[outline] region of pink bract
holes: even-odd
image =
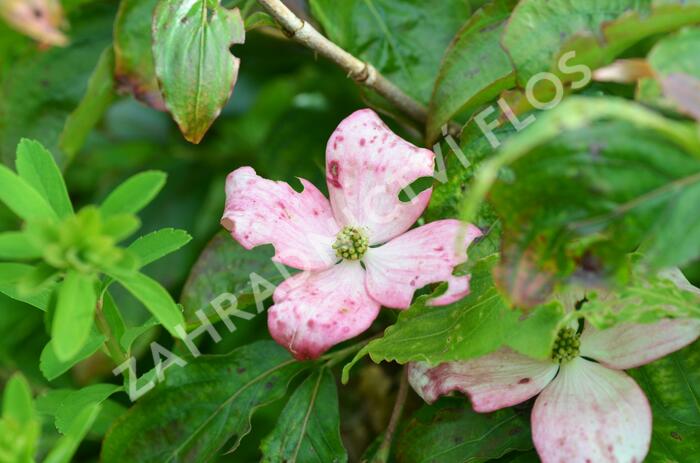
[[[430,403],[453,391],[459,391],[468,395],[476,412],[489,412],[515,405],[537,396],[531,416],[533,442],[543,463],[575,462],[616,463],[642,463],[651,441],[652,415],[647,399],[635,381],[621,370],[649,363],[690,344],[700,336],[700,319],[665,319],[654,323],[645,324],[625,323],[600,331],[587,324],[581,334],[579,355],[560,364],[552,360],[535,360],[506,348],[473,360],[444,363],[434,367],[422,362],[409,364],[409,381],[418,394]]]
[[[448,304],[465,296],[469,290],[469,276],[453,276],[454,267],[466,261],[466,250],[470,243],[481,234],[477,227],[454,220],[442,220],[409,230],[427,206],[433,189],[420,192],[411,201],[401,202],[399,193],[419,178],[433,176],[434,153],[410,144],[392,132],[373,111],[366,109],[354,113],[341,122],[329,139],[326,152],[326,174],[330,201],[309,181],[301,180],[304,190],[299,193],[286,183],[263,179],[250,167],[238,168],[227,177],[226,204],[222,224],[243,247],[249,249],[262,244],[272,244],[275,249],[274,260],[303,271],[284,281],[275,291],[268,317],[268,327],[273,338],[299,359],[316,358],[333,346],[365,331],[377,317],[381,306],[399,309],[408,309],[415,291],[428,284],[447,281],[448,291],[430,301],[432,305]],[[349,227],[362,230],[370,246],[358,260],[338,258],[333,246],[340,232]]]

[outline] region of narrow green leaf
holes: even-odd
[[[191,241],[192,237],[185,231],[171,228],[166,228],[150,233],[135,240],[128,248],[139,260],[141,266],[145,266],[164,257],[169,254],[174,252],[181,248]]]
[[[103,233],[113,238],[117,242],[122,241],[132,235],[140,228],[141,224],[140,220],[134,215],[130,213],[126,213],[124,214],[118,214],[110,215],[104,219],[102,226]]]
[[[158,0],[122,0],[119,5],[119,9],[114,25],[115,78],[119,89],[130,93],[139,100],[158,110],[165,110],[165,106],[159,90],[155,73],[152,46],[152,23],[153,13]]]
[[[239,62],[230,52],[230,46],[244,42],[245,30],[239,9],[229,10],[221,6],[219,0],[160,0],[153,15],[153,47],[156,73],[166,105],[187,140],[193,143],[199,143],[231,95],[237,78]]]
[[[105,336],[94,330],[90,334],[87,340],[78,353],[68,360],[59,360],[55,353],[53,345],[53,341],[49,341],[43,349],[40,356],[39,367],[42,373],[47,380],[51,381],[57,378],[69,370],[76,364],[89,357],[99,350],[106,339]]]
[[[34,267],[25,264],[11,263],[0,263],[0,292],[11,298],[31,305],[43,311],[48,309],[52,288],[48,287],[38,293],[32,294],[25,294],[20,291],[18,287],[19,283],[29,274],[33,271]]]
[[[140,272],[137,272],[131,275],[109,275],[121,284],[148,309],[161,324],[174,336],[179,337],[175,330],[176,326],[181,325],[184,329],[184,318],[180,309],[166,289],[161,286],[158,282]]]
[[[271,341],[262,341],[239,348],[224,356],[205,356],[189,361],[185,367],[172,366],[165,373],[165,380],[135,404],[124,417],[117,422],[105,439],[102,449],[102,461],[106,463],[136,463],[178,461],[209,461],[229,449],[226,444],[235,450],[251,429],[250,419],[257,409],[283,397],[290,381],[305,365],[294,360],[283,348]],[[173,432],[163,432],[164,428]],[[155,441],[153,435],[160,436]]]
[[[109,106],[116,97],[113,73],[114,65],[114,50],[110,46],[103,51],[89,80],[86,92],[77,108],[68,116],[59,140],[59,145],[70,161],[77,154],[83,146],[90,132],[100,120]]]
[[[348,457],[340,436],[339,428],[340,422],[336,385],[333,375],[326,369],[320,369],[305,380],[292,395],[278,419],[274,430],[260,443],[263,456],[262,463],[307,463],[346,462]]]
[[[66,434],[73,428],[79,418],[82,411],[87,408],[91,408],[102,403],[113,394],[123,389],[122,386],[111,384],[94,384],[78,390],[73,391],[65,397],[61,404],[56,411],[55,422],[57,428],[61,433]]]
[[[35,246],[25,233],[19,232],[6,232],[4,233],[0,233],[0,259],[16,260],[25,259],[36,259],[42,255],[42,251]]]
[[[33,463],[41,429],[41,424],[35,411],[30,386],[21,374],[17,373],[11,377],[5,386],[3,402],[3,414],[0,418],[0,462],[5,463]]]
[[[27,426],[34,420],[35,416],[34,404],[30,387],[28,381],[19,373],[15,373],[10,379],[5,386],[3,396],[3,405],[2,414],[3,418],[8,418],[12,419],[21,426]]]
[[[101,407],[98,403],[86,408],[75,417],[72,424],[63,437],[58,440],[43,462],[44,463],[70,463],[81,442],[87,434],[100,413]]]
[[[30,184],[4,165],[0,165],[0,199],[11,211],[24,220],[57,220],[57,215],[49,204]]]
[[[92,328],[97,299],[97,294],[94,286],[95,278],[91,275],[87,275],[72,271],[66,275],[58,290],[56,308],[53,319],[51,331],[54,351],[59,360],[66,361],[76,356],[85,345],[89,337]]]
[[[144,323],[140,325],[132,327],[128,327],[124,329],[122,336],[119,338],[121,347],[126,351],[128,351],[135,340],[148,331],[154,327],[159,326],[158,322],[155,318],[151,317]]]
[[[146,171],[133,176],[117,187],[105,200],[100,207],[101,212],[106,215],[112,215],[124,213],[136,214],[151,202],[164,186],[166,181],[166,174],[158,171]]]
[[[397,438],[396,447],[396,459],[403,463],[434,462],[446,463],[483,462],[497,459],[510,452],[528,450],[532,448],[528,417],[509,408],[486,414],[474,412],[466,397],[444,398],[430,406],[424,406],[408,420]]]
[[[460,30],[445,53],[435,85],[430,103],[426,133],[428,140],[433,142],[440,136],[442,126],[450,121],[456,114],[465,112],[491,100],[507,89],[515,85],[514,69],[508,55],[500,44],[500,38],[505,26],[505,21],[518,1],[515,0],[494,0],[476,12]]]
[[[16,279],[16,289],[19,295],[23,297],[36,296],[54,287],[59,276],[59,272],[54,268],[47,264],[42,262],[35,266],[29,268],[22,274],[20,278]],[[3,267],[7,269],[12,264],[8,264]]]
[[[17,149],[16,168],[19,175],[41,195],[52,207],[58,216],[62,218],[73,214],[73,207],[61,172],[52,154],[42,145],[35,140],[21,139]]]

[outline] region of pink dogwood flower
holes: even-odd
[[[433,189],[422,191],[407,203],[399,200],[399,193],[416,180],[433,174],[434,152],[411,145],[392,132],[372,110],[364,109],[354,113],[341,122],[329,140],[326,152],[326,175],[330,201],[310,182],[300,179],[304,191],[298,192],[286,183],[261,178],[251,167],[242,167],[229,174],[226,185],[226,204],[222,224],[242,246],[248,249],[264,244],[272,244],[275,249],[275,261],[303,271],[287,279],[275,289],[268,315],[268,327],[273,338],[299,359],[316,358],[332,346],[364,332],[377,317],[381,306],[399,309],[407,309],[416,290],[430,283],[447,281],[447,291],[431,301],[433,305],[448,304],[465,296],[469,290],[469,276],[453,276],[454,267],[466,261],[466,248],[480,233],[478,228],[453,220],[441,220],[409,230],[427,206]]]
[[[446,363],[433,367],[425,363],[409,364],[409,380],[415,391],[429,404],[440,396],[455,391],[468,394],[475,412],[490,412],[521,403],[537,395],[531,415],[532,438],[542,463],[641,463],[648,452],[652,429],[652,414],[646,396],[633,379],[622,371],[649,363],[690,344],[700,336],[700,319],[665,319],[651,324],[622,323],[606,330],[598,330],[587,324],[580,335],[571,327],[561,329],[556,340],[551,360],[535,360],[506,348],[474,360]]]

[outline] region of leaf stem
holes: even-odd
[[[370,463],[387,463],[396,429],[400,420],[407,397],[408,393],[408,368],[404,366],[401,376],[398,393],[389,423],[385,432],[385,436],[376,453]]]
[[[266,9],[270,15],[274,17],[289,37],[334,62],[346,72],[348,76],[357,82],[373,90],[385,98],[413,119],[423,124],[427,121],[427,111],[426,107],[408,95],[386,78],[370,64],[359,59],[340,47],[317,31],[312,25],[298,17],[280,0],[258,0],[258,3]]]
[[[117,339],[115,338],[109,325],[104,315],[103,308],[103,298],[100,297],[96,305],[95,318],[96,324],[101,333],[107,338],[105,342],[108,352],[112,360],[118,365],[120,365],[127,360],[127,355],[122,350]]]
[[[379,337],[383,336],[383,334],[378,334],[368,338],[337,351],[328,353],[320,357],[319,360],[327,362],[324,365],[325,368],[331,368],[350,355],[355,353],[360,350],[371,341]]]

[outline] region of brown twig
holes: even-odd
[[[312,25],[296,16],[281,0],[257,0],[276,21],[280,24],[287,35],[291,38],[309,48],[316,53],[329,59],[334,62],[346,72],[348,76],[357,82],[373,90],[385,98],[413,119],[423,124],[427,121],[427,111],[426,107],[409,96],[380,73],[372,65],[357,58],[331,41],[316,30]]]

